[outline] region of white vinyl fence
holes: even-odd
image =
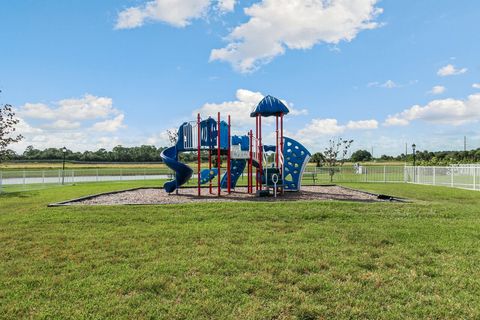
[[[330,168],[326,167],[307,167],[302,180],[303,185],[325,184],[343,182],[384,183],[410,183],[461,188],[475,190],[480,190],[480,166],[425,167],[421,166],[362,166],[356,167],[349,165],[339,167]],[[163,168],[151,169],[143,168],[91,169],[49,170],[0,171],[0,192],[29,190],[51,186],[65,185],[84,182],[120,181],[172,179],[174,174],[171,170]],[[239,180],[239,185],[246,184],[246,175]],[[191,179],[196,179],[196,172]]]
[[[439,186],[444,186],[476,190],[480,190],[480,165],[476,166],[462,166],[457,165],[446,167],[422,166],[405,166],[405,181],[411,183]]]
[[[51,186],[60,185],[67,185],[75,183],[89,182],[124,181],[162,179],[172,179],[173,173],[170,169],[156,168],[116,168],[114,169],[90,169],[50,170],[33,170],[11,171],[0,171],[0,192],[29,190]]]

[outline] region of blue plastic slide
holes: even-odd
[[[242,174],[246,166],[246,160],[244,159],[232,159],[231,162],[231,188],[235,188],[238,180],[239,178]],[[221,188],[226,189],[227,189],[228,185],[228,177],[227,173],[225,173],[222,178],[221,184]]]
[[[166,192],[171,193],[176,189],[184,184],[192,177],[193,171],[189,166],[178,161],[178,155],[177,150],[175,146],[166,149],[162,151],[160,156],[165,164],[176,173],[175,179],[164,184],[164,188]]]

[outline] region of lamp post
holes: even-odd
[[[414,142],[412,145],[413,164],[414,176],[414,182],[416,182],[416,146]]]
[[[412,144],[413,158],[413,165],[415,168],[416,162],[416,145],[414,144]]]
[[[65,171],[65,162],[67,149],[68,148],[64,147],[62,149],[63,156],[62,171],[62,185],[64,185]]]

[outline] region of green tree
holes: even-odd
[[[372,156],[371,153],[366,150],[358,150],[354,152],[353,152],[351,156],[351,161],[355,162],[370,161],[372,160]]]
[[[7,151],[7,147],[12,144],[21,141],[23,138],[23,136],[15,133],[17,124],[18,126],[19,120],[15,116],[13,108],[10,104],[5,104],[0,106],[0,161],[8,156],[6,155],[11,153]]]
[[[334,174],[338,171],[337,166],[343,166],[344,163],[349,150],[354,140],[347,140],[340,138],[335,139],[330,139],[328,147],[326,147],[323,153],[325,160],[328,165],[329,169],[330,182],[332,182]]]
[[[322,163],[326,162],[325,161],[325,157],[321,152],[317,152],[313,154],[310,160],[312,162],[316,163],[316,167],[321,167]]]

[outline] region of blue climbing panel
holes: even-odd
[[[284,191],[299,191],[301,186],[301,180],[306,166],[311,156],[310,152],[301,144],[297,141],[288,137],[284,137],[284,148],[283,152],[284,160]]]
[[[211,169],[203,169],[200,173],[200,184],[204,184],[208,183],[214,179],[217,175],[218,174],[218,170],[217,168],[213,168]]]
[[[238,181],[238,180],[242,174],[246,166],[246,160],[244,159],[232,159],[231,162],[231,188],[235,188]],[[221,188],[226,189],[227,189],[228,185],[228,177],[227,173],[225,173],[222,178],[221,184]]]

